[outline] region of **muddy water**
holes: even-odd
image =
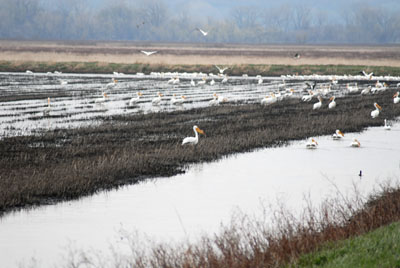
[[[66,247],[71,244],[79,248],[91,248],[107,252],[110,244],[119,247],[123,242],[119,230],[138,231],[157,241],[171,242],[186,239],[195,240],[203,233],[211,235],[218,230],[221,223],[229,223],[233,213],[239,210],[251,215],[260,215],[261,204],[284,202],[292,211],[299,211],[304,204],[303,197],[309,195],[315,206],[324,198],[335,194],[336,187],[343,193],[352,192],[353,185],[357,185],[362,193],[367,194],[383,180],[400,178],[400,123],[395,123],[389,132],[380,127],[370,128],[362,133],[346,133],[342,141],[333,141],[330,136],[316,137],[320,147],[315,150],[305,150],[305,141],[296,141],[285,147],[259,150],[254,152],[232,156],[216,162],[192,166],[184,174],[168,178],[163,178],[123,188],[117,191],[102,193],[76,201],[41,207],[31,210],[12,213],[0,219],[0,267],[12,267],[19,263],[29,263],[32,257],[39,263],[39,267],[47,267],[62,262],[67,253]],[[360,148],[348,147],[353,137],[357,137],[361,144]],[[358,175],[361,169],[363,173],[362,179]]]

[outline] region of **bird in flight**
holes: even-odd
[[[142,50],[141,52],[145,54],[147,56],[149,56],[153,54],[157,53],[157,51],[146,51]]]
[[[203,36],[207,36],[208,34],[209,33],[199,28],[196,28],[196,30],[200,31]]]
[[[223,74],[226,69],[227,71],[228,67],[224,68],[222,68],[216,65],[215,66],[219,71],[220,74]]]
[[[299,59],[301,57],[299,53],[296,53],[294,56],[295,59]]]

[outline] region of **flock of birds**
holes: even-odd
[[[299,97],[300,93],[302,102],[311,102],[315,97],[318,101],[312,104],[312,110],[317,110],[323,108],[323,97],[329,97],[328,109],[335,109],[337,105],[334,97],[330,89],[338,84],[338,77],[332,76],[329,84],[322,84],[319,86],[316,81],[320,78],[318,75],[313,75],[314,83],[305,82],[305,86],[300,92],[288,87],[285,82],[285,78],[289,78],[289,76],[282,76],[283,83],[278,85],[278,90],[271,92],[266,96],[260,100],[261,105],[270,105],[288,98]],[[359,94],[363,95],[372,94],[377,94],[386,90],[390,87],[385,83],[381,83],[378,79],[373,86],[370,85],[362,89],[355,83],[351,85],[347,83],[346,88],[348,94]],[[109,99],[107,92],[113,89],[119,81],[113,77],[111,82],[107,83],[102,90],[101,97],[95,99],[94,103],[100,104],[108,101]],[[210,107],[230,102],[229,98],[213,92],[212,98],[209,102]],[[221,84],[227,83],[228,79],[228,75],[223,73],[229,68],[215,65],[218,71],[218,75],[209,74],[209,76],[222,78]],[[190,87],[202,86],[207,83],[212,86],[216,83],[213,77],[208,83],[206,76],[202,76],[200,80],[196,83],[192,78],[190,81]],[[168,99],[172,105],[183,105],[187,99],[185,95],[177,96],[175,93]],[[193,127],[196,136],[191,139],[186,139],[181,144],[192,144],[194,145],[198,143],[198,133],[203,134],[197,126]],[[127,104],[129,106],[137,106],[140,102],[141,97],[143,96],[142,92],[138,91],[135,96],[131,98]],[[152,106],[158,106],[162,103],[164,95],[158,91],[156,95],[151,101]],[[372,118],[377,118],[382,108],[378,103],[374,103],[374,109],[370,114]],[[176,85],[181,83],[179,75],[172,75],[166,84]],[[306,143],[306,148],[315,149],[319,146],[313,137]],[[51,111],[51,102],[49,97],[47,100],[47,106],[43,111],[44,116],[50,115]],[[373,79],[373,73],[368,73],[361,71],[362,78],[369,80]],[[393,103],[400,103],[400,95],[397,91],[393,96]],[[354,139],[350,146],[354,147],[360,147],[359,141]],[[339,139],[344,135],[340,132],[336,132],[332,138]],[[263,82],[262,76],[256,76],[257,81],[257,85],[261,85]],[[120,76],[124,75],[123,73],[113,72],[114,76]],[[66,80],[60,80],[60,84],[66,84]],[[152,73],[152,75],[157,75],[161,76],[164,74],[158,73]],[[385,129],[391,129],[386,124],[385,119]],[[296,79],[300,80],[305,77],[297,77]],[[32,74],[31,70],[25,72]],[[245,73],[242,77],[248,77]],[[56,72],[53,74],[60,74],[60,72]],[[152,51],[151,55],[157,52]],[[195,80],[199,75],[194,76]],[[303,95],[303,91],[308,93]],[[400,86],[400,83],[396,85]]]

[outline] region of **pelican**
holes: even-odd
[[[343,139],[341,138],[345,136],[344,135],[341,131],[337,129],[335,133],[332,135],[332,139],[337,140]]]
[[[68,84],[68,81],[64,80],[60,80],[59,79],[60,85],[64,85]]]
[[[370,80],[371,80],[373,76],[373,72],[372,72],[368,74],[367,74],[364,70],[360,72],[364,75],[364,76]]]
[[[132,99],[129,101],[129,106],[133,106],[133,105],[137,104],[137,103],[139,100],[142,95],[143,97],[143,94],[141,92],[137,92],[137,97],[130,98]]]
[[[360,147],[361,144],[360,143],[356,138],[353,138],[353,140],[350,144],[351,147]]]
[[[309,149],[315,149],[319,146],[318,145],[317,141],[312,138],[310,138],[306,144],[306,148]]]
[[[227,68],[229,67],[222,68],[216,65],[215,66],[219,71],[220,74],[223,74],[225,70],[229,69]]]
[[[142,50],[141,53],[146,54],[144,55],[149,56],[153,54],[157,53],[157,51],[146,51]]]
[[[379,110],[383,110],[382,109],[381,105],[380,107],[375,101],[374,106],[376,109],[371,112],[371,117],[374,118],[378,117],[379,113]]]
[[[314,102],[313,109],[313,110],[320,109],[322,106],[322,99],[319,95],[318,98],[319,102],[315,103]]]
[[[387,120],[385,118],[384,120],[384,129],[387,130],[391,130],[391,126],[387,124]]]
[[[195,85],[195,83],[192,78],[190,84],[193,88]]]
[[[200,31],[203,36],[207,36],[208,34],[209,33],[199,28],[196,28],[197,31],[198,29],[199,33]]]
[[[112,82],[111,82],[107,84],[106,85],[107,90],[108,89],[116,86],[116,85],[118,81],[119,80],[117,80],[114,78],[112,78]]]
[[[314,94],[313,91],[310,90],[308,91],[309,95],[306,95],[302,97],[302,101],[307,102],[311,101],[311,98],[312,100]]]
[[[215,92],[213,95],[213,99],[209,101],[209,105],[212,106],[218,105],[219,104],[218,100],[218,96]]]
[[[33,74],[33,72],[29,70],[26,70],[26,73],[29,74]]]
[[[361,95],[366,95],[370,93],[372,88],[373,87],[369,86],[368,87],[364,89],[361,91]]]
[[[177,77],[173,80],[172,84],[178,84],[180,81],[179,77]]]
[[[212,87],[215,83],[214,79],[213,78],[210,82],[210,84]]]
[[[400,92],[396,92],[393,97],[393,101],[395,105],[396,104],[400,102],[399,93]]]
[[[206,80],[203,76],[202,80],[201,80],[196,84],[201,85],[205,85],[206,81]]]
[[[358,88],[357,84],[356,82],[354,87],[349,85],[350,84],[346,84],[346,88],[348,89],[349,93],[357,93],[359,89]]]
[[[102,97],[98,98],[95,99],[95,103],[103,103],[107,101],[108,96],[105,92],[104,94],[103,92]]]
[[[43,114],[43,116],[48,116],[50,114],[51,110],[50,97],[48,97],[47,102],[48,102],[48,106],[44,109]]]
[[[191,145],[195,145],[197,144],[199,139],[198,134],[199,133],[205,135],[204,131],[199,128],[200,127],[196,126],[197,125],[193,126],[193,130],[195,134],[195,137],[187,137],[183,139],[182,144],[183,145],[187,144]]]
[[[261,100],[261,104],[264,105],[269,105],[277,102],[277,99],[275,95],[274,96],[274,92],[273,94],[272,92],[270,96],[267,96]]]
[[[223,84],[227,82],[228,81],[228,77],[229,76],[225,75],[221,82]]]
[[[218,95],[217,98],[219,104],[228,102],[228,98],[220,95]]]
[[[330,99],[331,102],[329,103],[328,108],[331,109],[335,108],[336,107],[335,96],[332,96]]]
[[[263,83],[263,79],[261,78],[259,78],[258,81],[258,85],[261,85]]]
[[[152,104],[155,105],[159,105],[161,101],[161,96],[162,98],[163,94],[159,92],[157,92],[158,97],[157,97],[152,100]]]
[[[176,94],[173,94],[173,97],[171,99],[171,103],[174,105],[182,105],[184,102],[186,98],[185,96],[182,96],[178,98],[177,99]]]

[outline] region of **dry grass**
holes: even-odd
[[[354,96],[337,99],[338,107],[332,111],[325,108],[313,112],[311,103],[301,103],[297,100],[285,101],[265,108],[257,104],[239,105],[230,105],[178,112],[125,116],[118,116],[105,119],[101,126],[69,130],[57,130],[36,136],[5,138],[0,143],[0,211],[3,212],[20,207],[74,198],[90,194],[102,189],[107,189],[157,176],[169,176],[182,172],[185,167],[192,163],[215,160],[230,154],[249,151],[254,149],[281,145],[290,140],[303,139],[310,136],[331,134],[338,128],[345,132],[360,131],[365,127],[383,125],[383,118],[391,119],[400,114],[400,106],[392,104],[391,91],[377,96]],[[207,137],[200,137],[200,143],[194,148],[180,146],[182,139],[186,136],[193,135],[191,127],[197,123],[206,133]],[[375,100],[384,108],[380,117],[376,119],[369,117]]]

